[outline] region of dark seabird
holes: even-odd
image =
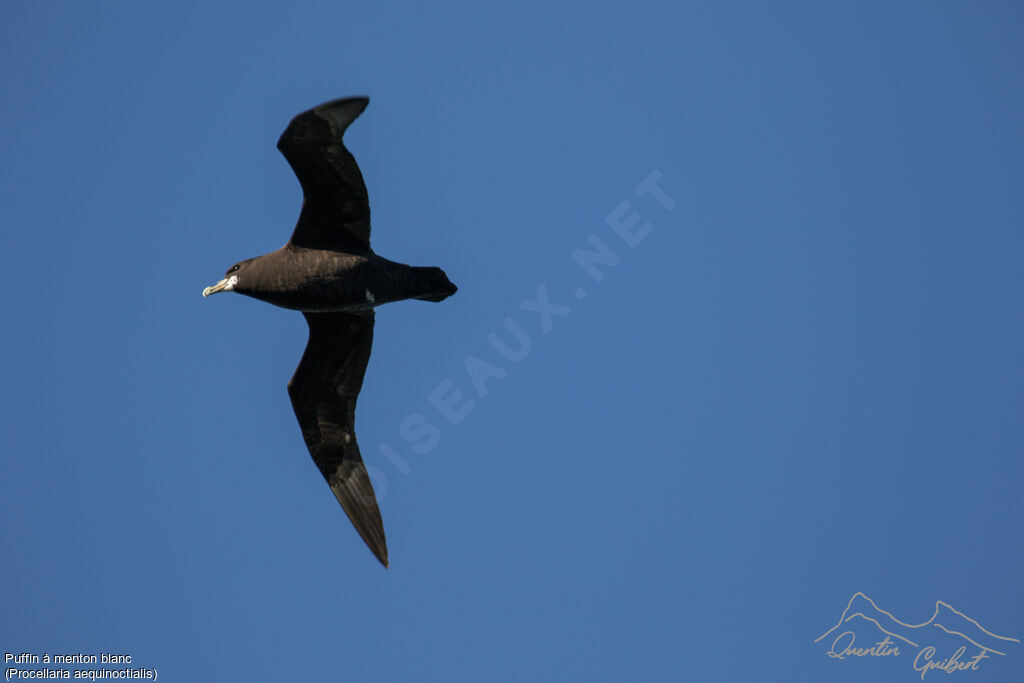
[[[239,262],[227,270],[225,278],[203,291],[203,297],[222,291],[235,291],[282,307],[302,311],[310,329],[306,349],[287,389],[311,456],[361,537],[384,566],[389,564],[381,514],[354,435],[354,410],[371,351],[375,305],[406,299],[440,302],[457,291],[440,267],[412,267],[379,257],[370,249],[370,213],[366,188],[356,161],[341,142],[346,129],[367,107],[368,98],[349,98],[327,102],[295,117],[276,144],[297,176],[304,192],[304,204],[289,243],[272,253]]]

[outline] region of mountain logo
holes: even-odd
[[[832,659],[841,660],[864,658],[910,658],[915,671],[919,672],[923,681],[929,671],[941,671],[948,674],[980,670],[984,661],[994,656],[1004,657],[1022,643],[1020,639],[997,634],[985,628],[977,621],[943,601],[937,601],[931,618],[921,624],[912,624],[899,620],[891,613],[882,609],[867,595],[858,591],[851,597],[838,622],[813,641],[830,646],[825,655]]]

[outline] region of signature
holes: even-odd
[[[869,648],[854,648],[855,634],[851,631],[847,631],[837,636],[827,656],[837,659],[844,659],[848,656],[855,656],[859,657],[868,656],[882,657],[889,656],[898,656],[900,652],[899,647],[894,645],[887,634],[883,639]],[[836,649],[848,636],[848,640],[840,651]]]
[[[966,650],[966,646],[962,646],[950,657],[944,660],[932,661],[936,649],[930,645],[921,650],[915,658],[913,665],[915,670],[921,672],[922,681],[929,671],[936,670],[952,673],[959,671],[972,670],[977,671],[980,660],[988,658],[988,650],[983,649],[969,661],[960,661]]]
[[[901,621],[892,614],[882,609],[866,594],[858,592],[851,597],[837,624],[813,641],[817,643],[839,630],[825,655],[834,660],[865,657],[880,658],[897,658],[902,654],[916,652],[912,664],[914,670],[919,672],[922,680],[930,671],[940,671],[948,674],[979,670],[983,661],[994,655],[1006,656],[1009,643],[1021,643],[1020,639],[997,634],[985,628],[978,622],[943,601],[937,601],[931,618],[919,625]],[[937,647],[926,642],[944,634],[962,640],[964,644],[944,658]],[[857,633],[863,634],[866,628],[883,636],[868,646],[857,646]]]

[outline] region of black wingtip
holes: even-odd
[[[384,566],[388,567],[388,554],[383,523],[371,483],[364,464],[360,461],[348,467],[340,467],[337,474],[328,479],[335,496],[358,533],[370,550]]]
[[[339,118],[344,121],[350,122],[359,116],[369,104],[369,98],[364,96],[341,98],[325,102],[313,108],[312,111],[321,114],[328,112],[338,112]]]
[[[388,550],[386,544],[383,527],[380,516],[379,510],[374,500],[371,510],[367,510],[368,515],[359,514],[354,507],[347,506],[343,503],[345,511],[356,530],[368,548],[385,568],[389,568]],[[356,504],[361,507],[362,503]]]
[[[364,536],[363,538],[368,547],[385,569],[389,569],[389,564],[388,551],[386,545],[382,543],[379,545],[372,543]]]
[[[351,97],[332,100],[318,105],[295,116],[278,140],[277,146],[295,170],[292,154],[311,145],[315,148],[340,141],[346,129],[368,107],[369,97]]]

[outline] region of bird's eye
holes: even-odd
[[[236,271],[239,269],[239,265],[236,264],[227,272],[231,273]]]

